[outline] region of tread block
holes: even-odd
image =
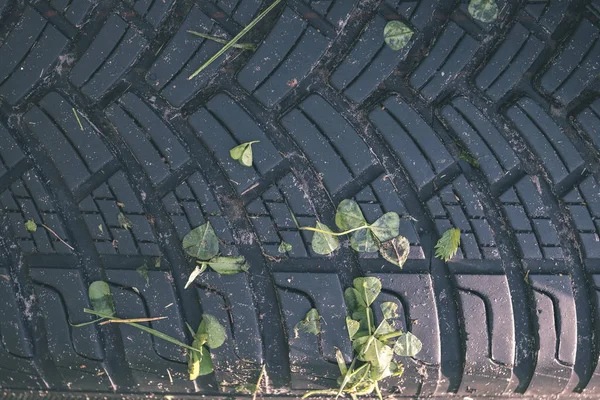
[[[53,26],[49,24],[35,11],[28,6],[18,26],[0,47],[0,59],[8,60],[0,69],[0,97],[4,98],[10,105],[15,105],[19,102],[41,81],[50,73],[59,56],[68,44],[68,40]]]
[[[462,312],[462,322],[465,333],[466,344],[464,377],[461,382],[460,392],[478,395],[495,395],[506,392],[512,375],[512,366],[515,355],[515,338],[513,312],[509,286],[505,275],[455,275]]]
[[[438,175],[443,175],[447,168],[453,166],[454,161],[440,140],[419,114],[400,98],[394,96],[387,99],[381,108],[377,108],[369,114],[369,118],[377,129],[384,137],[387,143],[399,157],[404,167],[418,188],[421,189]]]
[[[34,281],[35,296],[43,316],[45,328],[47,335],[49,352],[55,365],[70,389],[77,390],[97,390],[99,386],[108,392],[111,388],[111,383],[106,374],[101,374],[104,370],[100,362],[104,357],[104,352],[100,345],[100,338],[95,328],[90,325],[79,328],[70,328],[67,321],[87,321],[92,319],[83,312],[83,308],[90,306],[87,300],[87,290],[79,273],[73,270],[61,269],[43,270],[45,269],[31,269],[31,277]],[[70,332],[69,336],[64,334]]]
[[[292,389],[305,389],[315,387],[311,380],[310,376],[321,376],[335,381],[340,374],[335,361],[335,348],[340,348],[347,362],[351,362],[352,356],[352,351],[346,328],[345,318],[347,312],[343,299],[343,289],[336,274],[285,273],[281,272],[274,275],[278,290],[288,334],[290,361],[292,368]],[[294,332],[295,325],[306,317],[306,313],[313,307],[317,309],[322,318],[321,332],[318,338],[305,332],[299,332],[297,338]]]
[[[247,377],[249,370],[255,371],[263,362],[263,352],[261,343],[255,339],[260,336],[259,325],[259,317],[256,313],[252,290],[248,282],[246,274],[228,275],[230,276],[220,275],[211,271],[203,274],[196,282],[203,311],[216,317],[226,329],[227,339],[221,347],[211,350],[212,358],[217,374],[217,380],[239,380]],[[249,375],[254,376],[253,372]]]
[[[331,75],[331,83],[336,89],[340,90],[354,102],[359,102],[363,100],[378,87],[380,83],[392,73],[400,61],[404,59],[410,50],[412,42],[399,51],[393,51],[384,42],[382,33],[387,20],[377,15],[367,26],[364,31],[357,40],[352,50]]]
[[[153,317],[167,315],[168,319],[142,324],[165,333],[182,342],[186,342],[186,330],[185,323],[181,319],[175,296],[172,289],[172,278],[169,272],[148,270],[149,284],[134,270],[107,270],[106,272],[118,315],[126,318]],[[130,367],[137,386],[137,390],[144,392],[164,392],[171,386],[167,368],[169,369],[177,389],[183,391],[190,391],[193,386],[187,374],[187,360],[184,350],[173,344],[161,340],[150,334],[126,324],[119,324],[127,361]],[[170,303],[174,303],[172,307],[167,307]],[[134,291],[132,286],[139,290]],[[160,292],[160,296],[155,295]]]
[[[575,303],[570,276],[542,275],[530,275],[529,279],[534,290],[534,296],[536,304],[536,313],[538,317],[538,353],[536,369],[526,393],[532,394],[540,393],[561,393],[570,379],[575,358],[577,343],[577,331]]]
[[[211,40],[204,39],[190,34],[186,30],[192,30],[228,39],[224,31],[196,7],[193,7],[179,29],[161,51],[146,76],[146,82],[154,87],[174,106],[179,107],[192,98],[202,89],[221,66],[226,57],[222,57],[215,61],[200,74],[192,80],[187,79],[192,73],[217,52],[219,51],[222,45]]]
[[[577,27],[570,41],[566,44],[561,53],[548,69],[540,78],[540,86],[543,91],[552,96],[560,103],[565,106],[572,102],[596,76],[595,70],[600,62],[600,43],[598,39],[600,35],[599,29],[589,21],[584,19]]]
[[[107,112],[108,117],[133,151],[137,159],[145,161],[140,163],[152,181],[157,184],[175,170],[179,168],[189,160],[189,156],[175,135],[170,129],[140,98],[130,92],[120,99],[118,104],[114,104],[108,107]]]
[[[290,133],[301,149],[313,163],[318,172],[322,175],[324,184],[333,194],[374,163],[368,148],[359,136],[344,118],[328,103],[318,95],[311,95],[298,106],[283,117],[282,124]]]
[[[290,258],[303,258],[308,256],[311,252],[309,235],[304,232],[299,231],[295,223],[294,218],[303,224],[307,221],[314,221],[315,217],[310,205],[306,199],[303,192],[298,186],[293,174],[288,174],[267,190],[258,198],[246,206],[251,220],[258,234],[264,252],[272,256],[281,256],[278,250],[279,244],[284,241],[292,245],[292,250],[286,253]]]
[[[176,188],[163,197],[162,201],[169,216],[174,225],[179,238],[182,240],[185,235],[195,228],[209,221],[213,227],[222,244],[233,244],[233,239],[232,234],[217,202],[206,181],[199,172],[195,172],[183,182],[179,184]]]
[[[597,100],[588,107],[577,116],[577,121],[581,128],[585,131],[599,149],[600,147],[600,100]]]
[[[78,27],[82,25],[85,19],[89,12],[93,9],[96,4],[94,0],[67,1],[63,0],[51,0],[50,2],[51,6],[65,16],[65,18],[74,25]]]
[[[447,124],[460,138],[471,154],[479,160],[479,165],[482,171],[491,183],[496,183],[519,165],[518,158],[507,141],[493,124],[465,97],[454,98],[451,103],[442,109],[442,114]]]
[[[0,146],[0,178],[8,172],[20,162],[25,157],[24,154],[3,124],[0,123],[0,142],[3,146]]]
[[[430,52],[428,56],[423,59],[410,79],[410,83],[413,88],[421,93],[422,96],[429,101],[434,100],[454,79],[468,62],[475,52],[479,43],[454,23],[450,22],[444,32],[437,40]]]
[[[143,0],[141,1],[137,0],[126,0],[132,6],[136,13],[145,19],[157,30],[159,26],[168,14],[175,1],[176,0],[163,0],[159,1]]]
[[[436,5],[440,2],[437,0],[414,0],[410,1],[398,0],[384,0],[387,4],[395,9],[398,13],[402,15],[414,25],[421,29],[426,27],[427,23],[433,18],[435,17],[435,11]]]
[[[23,252],[30,253],[69,253],[72,251],[45,229],[41,227],[41,223],[45,224],[67,242],[72,242],[65,232],[61,221],[52,204],[51,199],[38,176],[30,169],[22,175],[19,179],[12,183],[9,189],[0,194],[0,204],[8,215],[13,235],[19,243]],[[38,225],[38,229],[32,233],[27,231],[24,225],[26,221],[32,218]]]
[[[26,389],[40,389],[45,386],[39,377],[32,359],[34,352],[33,345],[24,325],[23,316],[31,319],[32,315],[24,315],[19,311],[8,268],[0,265],[0,300],[3,305],[0,309],[0,387],[12,387]]]
[[[71,72],[70,78],[74,85],[80,87],[82,92],[94,100],[98,100],[113,86],[120,80],[134,63],[147,44],[147,40],[133,29],[128,27],[127,22],[115,15],[111,15],[102,29],[81,59],[76,63]]]
[[[558,184],[574,172],[579,173],[584,166],[584,162],[579,153],[560,128],[542,108],[532,100],[528,98],[523,98],[507,110],[507,114],[523,137],[545,166],[554,184]]]
[[[600,186],[596,180],[592,177],[588,177],[565,196],[563,200],[566,204],[570,212],[577,230],[585,259],[600,259]]]
[[[242,25],[247,25],[252,19],[255,14],[259,11],[260,7],[260,2],[250,2],[242,0],[208,0],[214,3],[234,20]]]
[[[113,254],[159,256],[160,252],[152,226],[135,194],[133,189],[123,172],[118,172],[95,189],[79,203],[79,208],[87,225],[98,252],[102,254]],[[133,226],[129,229],[122,227],[118,220],[119,213],[123,213],[131,222]]]
[[[271,107],[278,103],[296,84],[304,79],[324,53],[332,41],[320,33],[288,6],[284,11],[274,27],[255,52],[250,60],[238,75],[239,84],[250,92],[267,107]]]
[[[515,24],[508,34],[502,44],[475,79],[475,83],[478,88],[495,101],[499,101],[509,90],[515,87],[541,52],[545,45],[520,24]]]
[[[390,296],[380,301],[394,301],[400,303],[401,316],[400,321],[401,329],[410,331],[422,340],[423,346],[421,351],[413,358],[404,357],[397,359],[404,364],[405,371],[400,379],[389,378],[390,383],[402,388],[403,395],[413,396],[418,395],[422,396],[433,395],[436,390],[440,377],[441,352],[439,322],[431,278],[429,274],[403,274],[375,274],[382,282],[383,293]],[[376,304],[374,310],[379,309]]]
[[[544,29],[549,33],[553,33],[563,19],[570,4],[570,1],[560,0],[548,0],[543,2],[539,2],[531,1],[526,5],[525,10],[534,18],[537,23],[541,24]]]
[[[509,223],[516,233],[518,244],[524,259],[563,259],[564,257],[556,229],[552,223],[546,207],[543,202],[538,187],[539,181],[537,176],[527,176],[520,179],[511,187],[502,194],[499,198]]]
[[[427,201],[427,207],[433,217],[438,233],[441,237],[446,230],[454,227],[461,229],[461,242],[459,250],[453,258],[457,260],[464,259],[499,259],[500,255],[496,247],[494,233],[487,221],[483,207],[470,185],[464,176],[460,176],[450,184],[441,189],[437,195]]]
[[[79,119],[84,129],[81,129],[75,115],[73,105],[56,92],[52,92],[43,98],[38,107],[33,107],[23,116],[29,128],[40,141],[56,165],[69,188],[73,190],[89,179],[92,174],[99,171],[107,164],[113,160],[113,156],[96,131],[82,114],[78,113]]]
[[[279,152],[272,144],[263,131],[239,105],[226,95],[218,95],[209,101],[205,108],[202,108],[189,118],[189,123],[197,134],[217,158],[232,181],[236,184],[235,188],[240,194],[253,185],[263,174],[277,167],[279,163],[283,160]],[[239,144],[255,140],[259,140],[261,142],[253,144],[253,167],[242,166],[238,161],[231,159],[230,150]]]

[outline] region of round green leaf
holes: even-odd
[[[408,257],[410,249],[410,244],[406,238],[402,236],[398,236],[381,244],[380,249],[380,254],[388,261],[402,268]]]
[[[279,246],[278,248],[278,252],[280,253],[284,253],[292,251],[293,247],[291,244],[284,241],[282,241]]]
[[[215,370],[214,369],[210,353],[206,347],[202,347],[202,356],[200,361],[199,370],[199,376],[203,376],[211,373]]]
[[[337,237],[323,233],[319,232],[314,232],[312,240],[312,248],[315,253],[323,255],[328,255],[339,248],[339,241]],[[332,232],[329,227],[317,221],[316,228],[327,232]]]
[[[387,45],[393,50],[397,51],[403,48],[407,45],[414,33],[407,25],[399,21],[391,21],[386,24],[384,31],[384,40]]]
[[[249,167],[252,166],[253,158],[252,144],[260,142],[258,141],[253,141],[249,142],[243,143],[235,147],[230,150],[230,154],[231,158],[238,161],[241,165]]]
[[[474,19],[478,20],[484,23],[490,23],[497,19],[498,13],[498,7],[495,0],[471,0],[468,7],[468,11]]]
[[[37,229],[37,225],[34,220],[33,217],[25,222],[25,228],[30,232],[35,232]]]
[[[106,282],[102,281],[95,281],[89,286],[88,295],[94,311],[110,316],[114,316],[116,313],[114,302],[109,286]]]
[[[354,320],[349,317],[346,317],[346,324],[350,340],[354,340],[353,339],[355,335],[359,330],[360,328],[360,322]]]
[[[366,308],[366,304],[363,298],[358,291],[354,288],[347,288],[344,293],[344,297],[347,308],[350,313],[351,314],[355,312]]]
[[[245,257],[241,256],[235,257],[226,257],[222,256],[220,257],[216,257],[210,260],[208,264],[211,268],[220,274],[225,275],[230,275],[235,274],[241,272],[246,272],[250,269],[246,261]]]
[[[304,320],[300,321],[294,328],[295,336],[298,337],[298,332],[301,330],[305,332],[317,335],[321,332],[320,318],[321,318],[316,308],[312,308],[306,315]]]
[[[206,335],[206,345],[212,349],[220,347],[226,339],[226,334],[225,329],[219,322],[215,317],[209,314],[203,314],[203,318],[201,323],[198,329],[198,336]]]
[[[422,342],[414,335],[410,332],[406,332],[398,338],[394,346],[394,353],[400,356],[404,356],[413,357],[421,351],[422,347]]]
[[[367,223],[359,206],[354,200],[346,199],[338,204],[335,220],[336,224],[340,230],[345,231],[359,227],[367,225]]]
[[[354,286],[361,296],[366,304],[366,306],[370,306],[381,292],[382,285],[380,279],[373,277],[362,277],[356,278],[353,282]]]
[[[379,247],[379,242],[373,233],[368,229],[362,229],[352,233],[350,242],[352,248],[358,252],[368,252],[372,253],[377,251]]]
[[[218,254],[219,248],[218,239],[209,221],[208,222],[194,229],[185,236],[183,240],[183,247],[186,252],[193,257],[203,261],[210,260]]]
[[[384,242],[390,240],[399,235],[399,229],[400,219],[397,213],[393,212],[388,212],[376,220],[371,226],[371,230],[375,235],[380,242]]]
[[[380,306],[382,312],[385,319],[391,319],[398,318],[398,304],[394,302],[382,302]]]

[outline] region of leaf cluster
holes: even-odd
[[[374,252],[379,251],[384,258],[397,266],[402,267],[407,259],[410,246],[408,240],[399,234],[400,216],[394,212],[389,212],[382,215],[372,224],[368,224],[359,206],[354,200],[346,199],[338,204],[335,220],[336,225],[343,232],[334,232],[326,225],[320,222],[316,222],[316,228],[304,227],[299,229],[315,231],[312,241],[313,252],[327,256],[340,247],[338,236],[350,234],[350,244],[353,249],[359,252]]]
[[[210,222],[206,222],[188,233],[183,239],[183,247],[187,254],[191,256],[197,260],[197,265],[191,274],[185,287],[186,288],[193,282],[195,278],[203,272],[209,267],[220,274],[229,275],[248,271],[249,267],[244,256],[218,256],[219,252],[219,241]]]
[[[204,314],[196,333],[188,326],[194,338],[192,347],[174,338],[159,331],[137,323],[138,322],[162,319],[167,317],[128,319],[116,318],[116,309],[110,287],[105,281],[95,281],[89,287],[88,294],[92,309],[84,309],[85,313],[100,317],[92,321],[71,326],[78,327],[103,321],[113,323],[124,323],[146,332],[154,336],[184,348],[188,349],[188,370],[191,380],[195,380],[198,376],[210,374],[214,369],[208,348],[214,349],[220,347],[226,339],[225,329],[213,315]]]
[[[484,23],[490,23],[497,19],[499,10],[495,0],[471,0],[468,7],[468,11],[474,19],[478,20]]]
[[[346,394],[354,399],[361,395],[370,395],[375,391],[381,400],[382,398],[378,382],[390,376],[401,376],[403,372],[403,366],[393,361],[394,355],[413,357],[421,350],[422,344],[416,336],[409,332],[403,332],[396,329],[394,319],[398,318],[398,304],[393,302],[384,302],[380,306],[384,318],[376,325],[375,320],[371,306],[381,291],[381,281],[374,277],[363,277],[353,280],[353,287],[346,289],[344,295],[346,304],[350,315],[346,319],[347,328],[354,353],[353,361],[348,368],[341,352],[336,348],[336,357],[341,375],[338,379],[340,386],[337,390],[322,390],[306,392],[304,398],[314,395],[331,394],[339,395]]]

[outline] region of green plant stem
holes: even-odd
[[[255,400],[256,400],[257,394],[258,393],[260,389],[260,385],[264,374],[265,374],[266,368],[266,364],[263,363],[260,374],[257,381],[255,389],[253,393],[253,395],[252,399]]]
[[[333,395],[337,394],[337,391],[332,389],[326,389],[322,390],[317,390],[307,391],[302,397],[302,399],[305,399],[311,396],[316,395]]]
[[[227,44],[229,41],[225,39],[195,31],[191,30],[187,30],[186,32],[202,38],[214,41],[218,43],[225,44]],[[248,43],[241,43],[237,44],[234,44],[232,47],[241,49],[246,50],[252,50],[256,49],[256,46],[252,44]]]
[[[201,350],[195,348],[187,345],[177,340],[176,339],[161,332],[137,323],[129,322],[124,322],[129,325],[137,328],[159,338],[184,348],[197,352],[201,354]],[[84,308],[83,312],[90,314],[98,316],[103,318],[110,319],[123,322],[123,319],[118,318],[89,309]]]
[[[383,400],[382,394],[378,385],[378,383],[376,380],[375,385],[375,390],[378,396],[379,400]]]
[[[70,322],[68,322],[71,327],[76,327],[76,328],[85,326],[93,324],[101,321],[105,319],[107,319],[103,317],[103,318],[96,319],[92,321],[90,321],[83,323],[77,324],[73,324]]]
[[[330,232],[316,228],[308,227],[301,227],[298,229],[312,231],[330,235],[333,236],[340,236],[348,234],[358,230],[370,228],[370,225],[365,225],[345,231],[341,232]]]
[[[404,332],[396,331],[380,336],[379,338],[381,341],[388,340],[402,335],[403,333]]]
[[[355,355],[352,362],[345,375],[341,385],[340,386],[338,393],[337,391],[336,399],[342,394],[345,387],[349,381],[352,371],[357,360],[357,358]]]
[[[220,50],[207,61],[191,75],[186,79],[191,80],[201,72],[209,65],[217,59],[240,40],[244,36],[278,4],[279,4],[281,0],[275,0],[270,6],[259,15],[247,26],[230,41]]]

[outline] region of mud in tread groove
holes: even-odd
[[[353,353],[345,331],[343,291],[357,275],[375,275],[383,280],[382,300],[400,302],[403,328],[421,337],[425,350],[406,363],[403,378],[387,380],[384,389],[399,396],[439,395],[482,396],[585,394],[593,396],[600,390],[599,337],[593,333],[600,319],[600,95],[594,69],[600,60],[598,3],[594,1],[498,2],[501,20],[486,25],[469,18],[466,1],[436,0],[409,1],[293,0],[283,2],[244,39],[260,44],[255,52],[231,51],[190,82],[186,78],[220,46],[185,32],[191,29],[230,39],[270,2],[257,0],[155,1],[116,0],[102,5],[91,0],[0,1],[0,251],[0,392],[28,398],[28,391],[49,390],[54,394],[138,393],[232,395],[235,382],[253,379],[264,362],[273,384],[291,394],[336,385],[335,346],[350,360]],[[346,197],[358,201],[368,221],[389,210],[402,215],[401,232],[411,243],[409,258],[402,272],[375,254],[358,254],[344,247],[331,258],[313,254],[310,234],[296,227],[322,221],[332,226],[336,204]],[[189,382],[185,354],[177,347],[127,326],[70,328],[69,322],[86,322],[87,285],[98,278],[110,282],[120,317],[169,316],[151,326],[185,342],[190,339],[185,324],[197,325],[203,311],[215,315],[226,328],[229,340],[212,354],[216,374]],[[205,272],[188,291],[182,288],[193,265],[179,246],[183,235],[209,220],[220,238],[222,253],[246,256],[252,268],[248,275],[221,276]],[[400,19],[416,32],[406,49],[394,53],[383,43],[382,28],[389,19]],[[451,226],[462,229],[461,249],[449,264],[433,258],[435,241]],[[293,327],[313,307],[319,308],[325,324],[320,337],[294,336]],[[254,165],[247,169],[229,158],[229,148],[250,140],[261,140],[254,146]],[[30,218],[49,226],[72,250],[42,227],[32,234],[22,225]],[[131,230],[120,226],[117,216],[122,212],[134,223]],[[277,251],[282,240],[294,246],[286,255]],[[148,282],[135,270],[146,263]],[[480,167],[467,163],[475,156]]]

